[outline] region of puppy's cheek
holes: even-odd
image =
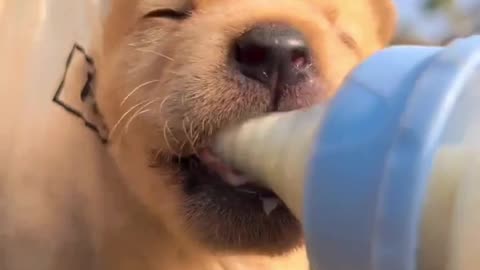
[[[168,91],[167,100],[163,101],[162,109],[158,113],[162,119],[162,125],[166,125],[165,129],[174,136],[177,141],[192,141],[197,144],[201,138],[210,137],[218,128],[230,123],[243,120],[266,112],[271,102],[268,90],[260,88],[253,82],[243,82],[244,78],[237,79],[225,70],[221,70],[210,72],[201,72],[201,69],[195,69],[196,64],[186,67],[189,71],[184,70],[182,66],[178,67],[178,73],[187,74],[171,79],[162,87],[164,91]],[[200,70],[200,72],[190,72],[194,70]]]

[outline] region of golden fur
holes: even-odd
[[[253,96],[256,86],[229,79],[227,59],[230,42],[256,24],[264,22],[278,22],[288,24],[304,33],[312,49],[323,91],[305,97],[298,106],[303,107],[322,101],[333,95],[345,76],[356,64],[387,44],[393,34],[395,17],[391,2],[384,0],[340,1],[322,0],[276,0],[274,4],[269,0],[200,0],[196,1],[178,0],[157,0],[127,1],[118,0],[113,2],[113,12],[106,22],[103,50],[97,59],[97,97],[98,107],[110,133],[110,149],[122,175],[127,189],[162,232],[163,246],[167,249],[177,246],[185,254],[217,253],[231,255],[245,254],[268,255],[287,254],[301,243],[299,225],[280,217],[277,225],[263,230],[264,224],[243,224],[241,220],[225,216],[212,210],[214,192],[186,195],[176,174],[177,168],[168,162],[170,156],[187,155],[206,145],[215,132],[227,124],[263,113],[268,109],[263,95]],[[192,15],[184,20],[142,18],[147,12],[161,8],[192,11]],[[286,102],[279,109],[287,110],[293,108]],[[254,236],[255,231],[260,231],[262,236]],[[162,257],[168,261],[181,260]],[[246,93],[238,90],[243,87],[247,89]],[[250,230],[243,233],[245,225]],[[154,162],[154,168],[146,168]]]
[[[21,256],[42,258],[35,261],[39,269],[164,270],[174,270],[309,269],[302,243],[300,225],[287,213],[282,212],[268,217],[255,210],[216,211],[220,200],[236,200],[228,195],[206,189],[187,195],[177,166],[170,161],[173,157],[190,155],[208,144],[215,132],[226,125],[269,112],[268,96],[256,85],[229,73],[226,60],[231,41],[256,24],[264,22],[287,23],[304,34],[312,50],[317,71],[313,79],[321,86],[319,91],[291,100],[282,100],[277,110],[289,110],[324,101],[333,95],[349,71],[362,60],[389,43],[394,31],[395,13],[390,0],[112,0],[111,12],[97,36],[94,57],[96,64],[95,96],[98,110],[109,134],[109,143],[105,146],[89,144],[82,146],[81,169],[75,179],[52,178],[38,193],[44,192],[48,202],[39,206],[38,219],[29,217],[30,222],[15,233],[24,237],[11,237],[10,254],[11,265],[28,265],[29,261],[21,262]],[[142,17],[150,11],[164,8],[192,12],[191,16],[183,20]],[[29,239],[37,239],[40,234],[47,242],[55,237],[55,244],[42,250],[30,245]],[[78,143],[66,136],[62,140],[72,154],[78,150]],[[58,205],[55,211],[46,206]],[[5,268],[1,269],[16,270],[15,266]],[[72,174],[67,170],[58,174]],[[45,262],[41,268],[37,261]]]

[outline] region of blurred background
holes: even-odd
[[[394,43],[399,44],[416,44],[435,45],[448,43],[454,38],[473,34],[474,33],[480,33],[480,0],[394,0],[396,4],[400,16],[400,20],[396,38]]]

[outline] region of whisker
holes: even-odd
[[[138,109],[136,111],[130,118],[127,122],[122,131],[121,136],[123,136],[128,128],[129,125],[133,119],[137,117],[139,112],[146,113],[144,112],[143,112],[148,106],[160,100],[160,98],[155,98],[147,102]]]
[[[188,133],[185,123],[185,120],[189,121],[188,117],[187,119],[186,117],[184,120],[183,118],[182,124],[183,130],[187,140],[190,144],[191,148],[194,149],[194,143],[190,137],[189,131]]]
[[[183,142],[180,148],[181,149],[183,150],[185,146],[187,143],[187,141]],[[178,158],[182,158],[182,156],[181,155],[177,155]]]
[[[175,137],[169,126],[169,122],[170,121],[166,120],[163,127],[163,135],[165,142],[167,145],[167,146],[171,152],[178,156],[181,156],[178,152],[174,150],[170,143],[170,139],[172,139],[178,144],[179,142]],[[160,115],[163,110],[166,103],[169,99],[173,97],[173,94],[170,94],[163,100],[159,107],[159,109]],[[170,135],[170,136],[167,135],[167,131]]]
[[[136,49],[138,49],[138,47],[147,45],[148,44],[152,44],[159,41],[161,39],[159,38],[154,38],[150,39],[142,39],[135,42],[129,43],[127,45]]]
[[[193,141],[192,149],[194,145],[199,141],[200,137],[200,136],[199,132],[195,132],[194,130],[193,123],[194,125],[193,121],[190,121],[190,132],[192,139],[193,137],[192,143]]]
[[[159,157],[161,153],[161,149],[158,149],[155,154],[154,156],[154,160],[158,160]]]
[[[171,70],[167,70],[168,73],[179,76],[182,76],[183,74],[179,72]]]
[[[206,118],[204,118],[201,122],[202,127],[201,128],[202,132],[203,131],[207,130],[205,128],[205,124]]]
[[[163,132],[163,136],[168,149],[169,149],[170,152],[175,153],[176,156],[180,156],[173,148],[170,143],[169,138],[167,135],[167,130],[169,130],[168,124],[168,120],[167,120],[164,125]]]
[[[151,53],[166,59],[170,61],[174,61],[174,59],[168,56],[153,50],[143,49],[134,48],[137,50],[137,51],[145,53]]]
[[[123,106],[126,101],[136,92],[140,89],[145,86],[156,82],[160,82],[160,80],[152,80],[143,83],[136,87],[128,94],[125,97],[122,101],[120,105],[121,106]]]
[[[132,111],[136,108],[137,108],[143,104],[148,102],[148,100],[143,100],[145,101],[142,101],[133,106],[124,113],[115,124],[111,130],[109,135],[109,139],[113,139],[112,138],[114,134],[118,128],[118,127],[125,117]]]
[[[142,114],[146,113],[151,111],[151,109],[147,109],[140,111],[141,110],[137,110],[140,112],[136,112],[129,120],[126,124],[124,129],[124,133],[128,132],[129,127],[132,122],[134,119]]]
[[[164,106],[169,99],[174,95],[172,94],[168,95],[167,95],[161,103],[159,107],[159,114],[161,114],[163,109],[164,109]]]
[[[165,127],[167,131],[171,136],[171,137],[178,145],[179,141],[174,135],[172,131],[168,125],[165,125]]]

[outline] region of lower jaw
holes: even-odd
[[[198,174],[201,171],[182,170],[181,177],[184,184],[184,193],[186,197],[184,204],[184,214],[198,240],[207,245],[210,250],[237,254],[242,253],[261,254],[270,256],[283,255],[302,245],[302,231],[299,223],[283,203],[276,203],[271,200],[279,201],[272,192],[259,193],[250,191],[253,187],[243,191],[241,187],[234,187],[224,182],[218,175]]]
[[[224,252],[237,254],[246,252],[258,255],[281,255],[289,252],[294,248],[300,247],[302,243],[302,232],[300,224],[284,205],[279,205],[268,214],[263,210],[261,200],[255,195],[240,193],[228,187],[212,188],[212,186],[200,184],[188,191],[185,203],[185,216],[191,227],[194,236],[208,247],[214,251]]]
[[[183,158],[178,160],[183,177],[187,193],[195,192],[195,190],[209,190],[217,196],[224,197],[224,193],[228,193],[230,197],[228,200],[251,202],[260,202],[260,207],[268,215],[279,206],[281,206],[281,202],[277,196],[272,191],[255,185],[248,182],[236,186],[232,185],[231,181],[226,181],[223,176],[213,170],[206,165],[198,157],[194,156],[193,157]],[[213,192],[213,190],[218,190],[217,192]]]
[[[268,217],[273,211],[282,210],[282,208],[286,208],[276,195],[270,192],[256,192],[252,186],[245,186],[233,187],[228,185],[228,184],[216,182],[212,183],[208,183],[202,182],[203,183],[194,182],[191,180],[186,180],[184,185],[185,189],[185,193],[189,196],[203,194],[203,197],[208,200],[217,202],[218,207],[223,208],[242,208],[251,212],[255,207],[258,211],[262,211]]]

